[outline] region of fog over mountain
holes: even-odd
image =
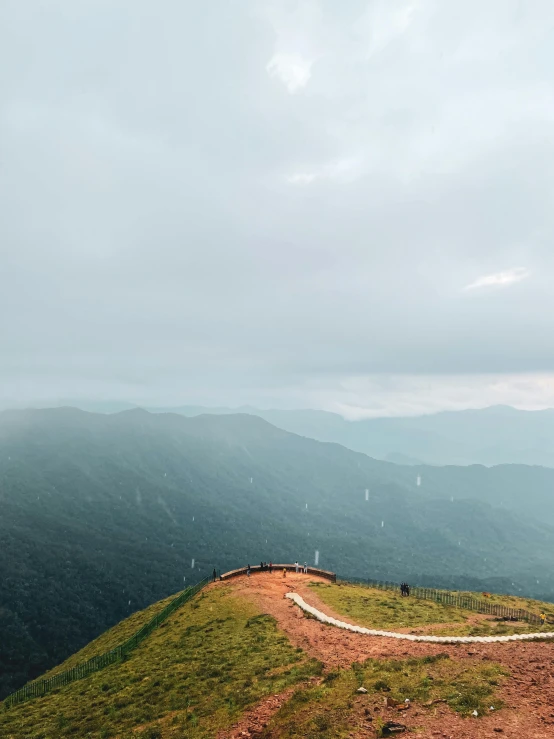
[[[401,464],[463,465],[480,464],[488,465],[509,464],[540,465],[554,467],[554,409],[539,411],[521,411],[505,405],[483,409],[441,413],[417,417],[383,418],[349,421],[336,414],[310,410],[292,411],[267,410],[245,407],[241,411],[257,415],[286,430],[323,441],[335,442],[372,456]],[[231,409],[214,409],[186,406],[174,410],[189,416],[205,413],[223,413],[236,412]]]
[[[175,407],[149,407],[152,412],[173,412],[191,417],[204,414],[222,415],[240,413],[256,415],[281,428],[297,434],[322,441],[334,442],[376,458],[403,465],[429,464],[434,465],[462,465],[481,464],[489,466],[503,464],[521,464],[554,467],[554,408],[540,411],[523,411],[507,406],[499,406],[464,411],[448,412],[412,417],[396,417],[354,420],[348,420],[338,414],[312,409],[294,410],[262,409],[251,406],[242,406],[235,408],[188,405]],[[93,412],[110,413],[132,408],[131,404],[115,401],[102,403],[73,400],[65,403]]]

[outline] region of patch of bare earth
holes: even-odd
[[[307,682],[291,687],[279,694],[269,696],[252,709],[246,712],[239,722],[230,729],[218,732],[217,739],[253,739],[259,736],[275,713],[280,709],[283,704],[287,702],[294,692],[304,687],[315,684],[321,681],[321,678],[314,678]]]
[[[249,578],[243,576],[217,586],[230,587],[237,594],[254,602],[258,608],[274,617],[291,642],[322,662],[327,670],[339,667],[347,668],[354,662],[369,659],[406,658],[445,653],[456,659],[469,661],[488,660],[501,664],[509,670],[510,676],[498,692],[498,696],[504,703],[502,710],[477,718],[462,718],[442,702],[427,707],[413,703],[409,709],[401,712],[395,707],[385,707],[381,697],[372,694],[356,699],[350,735],[355,739],[372,736],[371,727],[378,715],[386,721],[393,720],[405,725],[422,739],[491,739],[496,736],[514,739],[554,739],[554,642],[522,642],[487,644],[463,644],[455,645],[409,642],[348,632],[307,617],[293,602],[284,597],[287,592],[296,591],[311,605],[336,618],[345,619],[319,600],[315,592],[306,585],[319,578],[290,572],[285,580],[280,573],[255,573]],[[250,721],[256,722],[256,711],[260,711],[261,721],[267,713],[265,701],[248,714]],[[230,733],[229,737],[250,736]]]

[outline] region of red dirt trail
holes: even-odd
[[[347,668],[354,662],[374,658],[406,658],[445,653],[458,660],[490,660],[505,666],[511,674],[497,694],[505,704],[500,711],[477,719],[461,717],[441,702],[429,708],[413,703],[409,710],[399,713],[397,709],[383,706],[383,698],[369,695],[354,701],[360,711],[354,715],[350,736],[354,739],[376,736],[364,715],[363,706],[371,706],[372,712],[379,706],[373,715],[405,724],[409,729],[417,730],[418,739],[490,739],[501,737],[508,739],[554,739],[554,642],[520,642],[488,644],[460,644],[456,645],[410,642],[349,632],[304,616],[300,608],[284,596],[287,592],[296,591],[311,605],[331,616],[346,619],[320,600],[314,590],[307,587],[308,582],[324,581],[311,575],[288,573],[285,580],[280,572],[254,574],[250,577],[242,576],[209,587],[227,587],[235,594],[250,600],[263,612],[272,615],[293,644],[323,663],[326,669]],[[258,736],[271,717],[294,691],[290,689],[282,695],[267,698],[245,715],[235,727],[221,734],[218,739],[232,739]]]

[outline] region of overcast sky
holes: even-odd
[[[122,399],[140,403],[316,407],[340,411],[349,416],[409,413],[507,403],[532,409],[554,404],[554,61],[552,0],[236,0],[0,0],[0,403],[66,398]]]

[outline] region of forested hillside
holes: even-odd
[[[537,519],[523,519],[510,509],[494,508],[476,497],[476,489],[483,497],[510,474],[473,467],[471,477],[456,467],[438,471],[395,466],[340,447],[295,436],[250,415],[185,417],[172,414],[152,414],[138,410],[107,416],[66,409],[0,413],[0,540],[2,548],[0,563],[0,688],[2,696],[67,656],[129,613],[171,593],[215,567],[224,569],[261,559],[310,561],[345,574],[391,579],[406,578],[441,585],[523,590],[530,595],[554,596],[554,530]],[[516,467],[521,500],[538,485],[537,470]],[[554,471],[541,470],[541,496],[554,489]]]

